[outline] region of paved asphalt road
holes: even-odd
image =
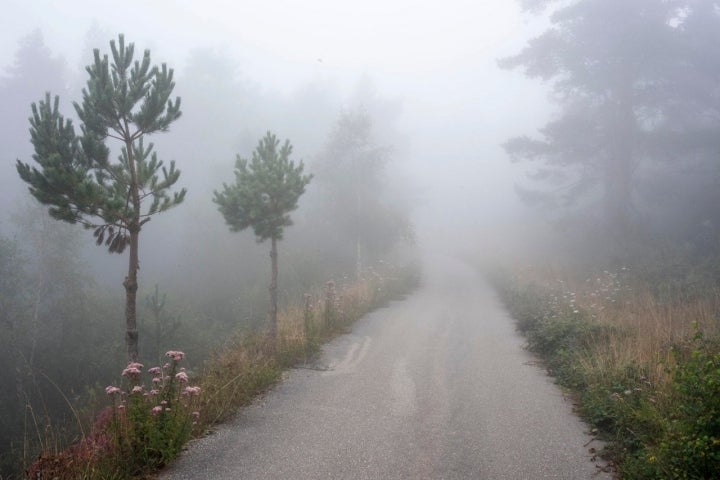
[[[326,346],[315,370],[300,368],[290,371],[285,381],[210,436],[196,442],[159,478],[168,479],[527,479],[610,479],[610,474],[600,473],[588,449],[601,447],[584,432],[587,428],[572,413],[572,405],[522,347],[523,341],[514,331],[512,322],[491,289],[473,270],[453,260],[443,259],[426,267],[423,286],[407,299],[372,313],[357,323],[352,333],[338,338]]]

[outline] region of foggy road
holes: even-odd
[[[599,472],[587,449],[600,446],[584,433],[587,428],[572,413],[572,405],[522,347],[523,342],[492,290],[471,268],[444,258],[425,267],[423,287],[405,300],[374,312],[357,323],[352,333],[338,338],[326,346],[314,369],[292,369],[284,382],[210,436],[196,442],[160,478],[167,479],[439,479],[611,479],[611,475]]]

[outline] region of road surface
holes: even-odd
[[[600,472],[588,449],[601,447],[584,432],[588,429],[572,414],[572,405],[527,352],[510,319],[490,287],[470,268],[452,259],[435,260],[424,272],[423,286],[408,298],[372,313],[357,323],[352,332],[327,344],[314,369],[299,368],[289,371],[286,380],[206,438],[193,442],[180,459],[159,477],[166,480],[197,479],[419,479],[610,479],[611,475]]]

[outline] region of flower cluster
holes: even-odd
[[[178,454],[182,446],[190,437],[200,417],[200,387],[191,385],[191,377],[186,370],[178,365],[185,357],[183,351],[167,351],[168,362],[161,367],[155,366],[144,371],[144,366],[137,362],[130,362],[122,371],[120,385],[109,385],[105,390],[112,400],[114,406],[110,409],[112,417],[107,430],[112,440],[114,455],[132,465],[164,465]]]
[[[542,284],[548,292],[546,304],[549,318],[556,318],[560,316],[579,315],[587,315],[591,318],[595,318],[605,310],[627,302],[628,296],[632,293],[632,289],[626,280],[630,270],[623,266],[616,272],[605,271],[585,280],[582,284],[556,279],[546,281]],[[569,283],[573,283],[572,287]]]
[[[177,362],[181,361],[184,357],[184,353],[180,351],[168,351],[167,353],[166,351],[166,356],[172,358],[173,361]]]
[[[137,362],[131,362],[123,369],[121,376],[126,379],[127,385],[125,389],[113,385],[106,387],[105,392],[112,397],[117,410],[122,412],[133,398],[138,398],[139,402],[135,400],[132,407],[144,409],[153,416],[172,411],[175,404],[187,411],[189,416],[195,419],[199,418],[199,413],[191,403],[198,403],[189,401],[189,397],[199,397],[201,390],[199,386],[188,386],[190,378],[185,368],[178,368],[178,363],[185,358],[184,352],[172,350],[165,354],[171,360],[161,367],[157,366],[148,369],[147,373],[151,376],[150,385],[147,389],[142,381],[142,376],[144,365]]]
[[[130,378],[138,378],[141,374],[141,370],[144,366],[142,364],[135,362],[131,362],[122,372],[122,376]]]

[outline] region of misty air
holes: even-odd
[[[0,33],[0,438],[0,479],[504,479],[714,479],[720,477],[720,4],[719,0],[453,0],[445,2],[308,0],[139,2],[8,0]]]

